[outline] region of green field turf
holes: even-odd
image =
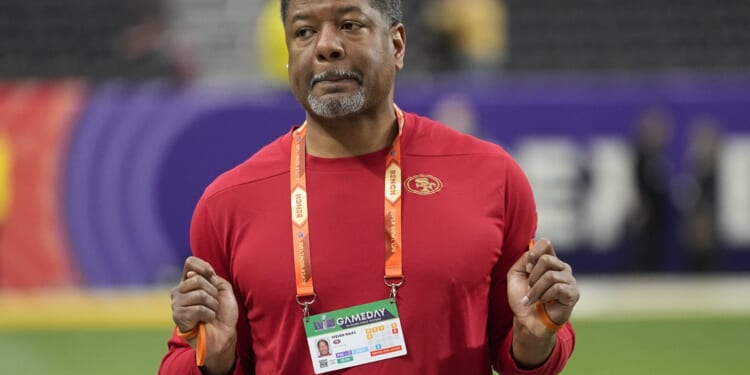
[[[573,321],[577,334],[576,349],[564,374],[718,374],[729,375],[750,374],[750,352],[748,352],[748,335],[750,335],[750,316],[742,318],[687,319],[642,321]]]
[[[130,330],[126,331],[108,330],[97,330],[67,331],[57,329],[53,331],[0,331],[0,374],[46,375],[101,374],[115,375],[156,374],[162,356],[166,351],[166,340],[171,333],[171,328],[159,330]]]
[[[727,374],[750,374],[750,355],[747,348],[750,335],[750,316],[745,318],[718,318],[639,321],[635,320],[609,321],[588,320],[575,322],[577,334],[577,348],[564,374]],[[117,375],[156,374],[159,362],[166,349],[165,342],[172,330],[167,328],[120,331],[115,330],[51,331],[0,331],[0,374],[50,375],[99,374]]]

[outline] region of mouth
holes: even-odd
[[[361,85],[363,79],[361,74],[353,71],[331,71],[329,72],[324,72],[317,74],[311,79],[310,84],[310,88],[321,82],[336,82],[348,80],[352,80]]]

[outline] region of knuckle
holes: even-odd
[[[195,289],[200,287],[203,278],[200,276],[196,276],[198,277],[190,277],[192,278],[186,280],[187,285],[192,289]]]
[[[199,307],[199,309],[201,316],[205,318],[205,320],[213,320],[215,315],[215,313],[213,310],[206,306],[203,305]]]
[[[543,293],[544,300],[554,300],[556,295],[557,295],[557,290],[556,285],[554,285],[550,287]]]
[[[559,295],[565,294],[565,289],[563,284],[558,284],[560,283],[553,285],[553,289],[556,294]]]
[[[183,312],[175,312],[172,317],[175,324],[179,327],[181,331],[185,332],[186,331],[191,327],[192,327],[192,322],[190,318]]]
[[[563,275],[559,272],[550,272],[549,275],[549,281],[556,287],[562,286],[561,285],[561,284],[565,283],[565,279]]]
[[[556,278],[556,276],[554,272],[545,272],[542,278],[544,281],[545,282],[553,284],[557,281]]]
[[[184,266],[185,271],[192,269],[194,266],[194,257],[191,256],[185,259]]]
[[[543,238],[539,240],[539,241],[542,245],[545,250],[551,247],[552,246],[551,241],[547,238]]]
[[[199,295],[199,301],[203,304],[208,304],[212,301],[213,297],[205,290],[200,290]]]
[[[554,266],[557,262],[557,258],[554,256],[550,254],[545,254],[540,257],[540,261],[541,261],[548,267]]]
[[[171,302],[171,308],[173,312],[176,312],[184,308],[184,297],[178,296],[177,297],[172,299]]]
[[[194,288],[199,288],[202,290],[203,290],[203,286],[204,280],[203,276],[202,276],[199,275],[192,278],[191,278],[193,285]]]

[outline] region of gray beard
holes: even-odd
[[[307,99],[312,111],[317,115],[324,118],[333,118],[346,116],[360,112],[364,106],[365,99],[363,89],[360,85],[358,90],[350,96],[337,98],[323,99],[316,97],[309,93]]]

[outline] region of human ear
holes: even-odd
[[[396,70],[398,71],[404,68],[404,60],[406,44],[406,36],[405,27],[402,23],[398,23],[392,27],[390,32],[391,40],[394,50],[394,55]]]

